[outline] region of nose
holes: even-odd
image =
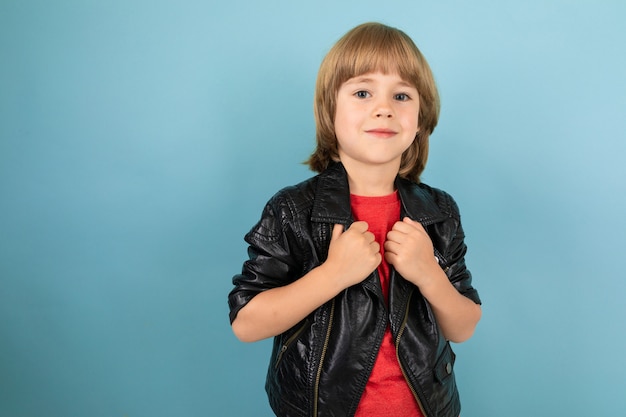
[[[393,117],[393,111],[391,106],[388,100],[386,99],[380,99],[377,103],[375,109],[375,114],[376,118],[389,118]]]

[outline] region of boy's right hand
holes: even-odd
[[[344,226],[340,224],[335,224],[333,228],[329,250],[328,257],[324,265],[331,275],[341,282],[342,287],[346,288],[350,286],[361,282],[378,267],[382,259],[380,252],[380,246],[376,241],[373,233],[368,231],[368,224],[362,221],[355,222],[343,233]]]

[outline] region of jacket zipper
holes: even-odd
[[[277,368],[281,361],[284,354],[292,343],[299,337],[304,330],[308,323],[306,321],[299,329],[284,342],[279,353],[275,362],[275,368]]]
[[[408,378],[406,372],[400,359],[399,352],[399,345],[400,339],[404,331],[406,324],[408,320],[409,308],[409,302],[413,292],[412,290],[407,300],[406,310],[397,336],[395,341],[396,355],[400,369],[413,395],[416,400],[419,407],[424,417],[427,417],[427,413],[425,411],[417,393],[414,387]]]
[[[322,367],[327,349],[329,344],[330,335],[334,317],[335,299],[333,299],[331,303],[331,308],[328,327],[326,333],[325,339],[321,354],[315,382],[314,391],[313,416],[317,417],[318,413],[319,386],[321,377]]]

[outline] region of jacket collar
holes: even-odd
[[[313,203],[311,219],[314,222],[323,222],[348,226],[354,221],[351,211],[350,196],[347,174],[341,162],[331,163],[326,170],[319,175],[315,199]],[[402,217],[406,216],[425,225],[432,224],[443,220],[448,217],[446,213],[442,212],[427,189],[398,176],[395,182],[402,205]]]

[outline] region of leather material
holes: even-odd
[[[266,383],[266,389],[272,409],[279,416],[346,416],[354,414],[374,363],[386,326],[390,325],[396,343],[399,362],[410,386],[426,415],[430,417],[458,417],[461,408],[453,370],[455,357],[450,345],[442,335],[429,304],[416,287],[391,268],[388,308],[385,303],[377,273],[373,273],[361,283],[347,289],[320,307],[291,329],[275,337]],[[244,264],[242,272],[233,278],[234,288],[228,296],[231,323],[241,308],[259,292],[291,283],[326,260],[333,225],[339,223],[348,227],[352,222],[347,174],[341,163],[335,163],[322,173],[297,185],[285,188],[272,197],[265,207],[260,220],[246,236],[249,258]],[[440,265],[460,293],[480,304],[478,293],[472,286],[472,277],[465,264],[466,247],[457,204],[447,193],[423,184],[416,184],[398,177],[396,183],[401,203],[401,217],[407,216],[423,225],[431,238]]]

